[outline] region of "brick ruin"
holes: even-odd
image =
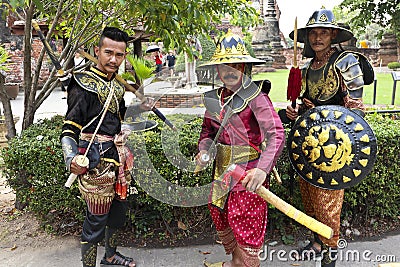
[[[24,76],[23,63],[24,59],[23,32],[23,25],[14,33],[10,25],[15,25],[15,19],[9,15],[6,20],[0,19],[0,42],[10,55],[7,65],[8,71],[6,71],[6,75],[5,84],[18,84],[21,90],[23,90],[23,80]],[[38,37],[34,35],[32,39],[32,72],[34,72],[37,65],[36,64],[43,46],[43,45]],[[38,83],[39,88],[44,84],[52,67],[51,60],[46,56],[46,60],[43,61]],[[62,50],[62,44],[60,40],[55,42],[58,52]],[[0,10],[0,18],[2,15],[2,10]]]
[[[15,20],[11,17],[8,17],[7,20],[0,19],[0,38],[0,42],[10,54],[10,59],[7,66],[10,70],[6,74],[6,83],[11,84],[19,84],[20,90],[23,90],[23,31],[19,30],[18,34],[14,34],[11,30]],[[381,65],[386,67],[387,63],[399,60],[399,46],[395,37],[389,34],[385,34],[384,38],[380,44],[380,49],[376,48],[356,48],[354,40],[353,43],[344,44],[345,48],[350,47],[359,51],[367,56],[375,66]],[[267,51],[266,57],[267,56],[279,59],[278,65],[273,63],[271,67],[280,68],[285,67],[290,67],[293,61],[293,49],[279,46],[279,57],[271,51]],[[33,36],[32,43],[32,47],[33,51],[32,56],[32,71],[35,71],[36,63],[43,46],[40,40],[37,36]],[[39,81],[39,88],[43,85],[47,78],[52,67],[51,60],[46,56],[47,60],[44,60]],[[62,40],[60,40],[56,42],[57,51],[61,53],[62,47]],[[268,40],[269,44],[271,42],[277,44],[276,35],[273,40]],[[273,19],[274,25],[278,25],[279,15],[277,19]],[[265,31],[259,31],[258,34],[266,34]],[[256,41],[256,46],[254,50],[256,51],[259,45]],[[276,15],[273,11],[270,15],[270,17]],[[263,36],[257,38],[264,40]],[[305,60],[300,60],[301,65]],[[268,3],[274,3],[274,1],[268,1]],[[0,18],[2,14],[2,10],[0,10]],[[279,31],[275,26],[275,32]],[[301,49],[297,52],[301,53]],[[282,35],[280,38],[284,38]]]

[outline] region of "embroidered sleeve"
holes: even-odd
[[[88,111],[88,105],[85,99],[86,91],[81,89],[77,84],[74,84],[68,88],[68,96],[67,100],[68,108],[65,118],[64,124],[63,124],[61,137],[68,136],[72,138],[78,143],[79,135],[86,119]]]

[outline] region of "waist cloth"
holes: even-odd
[[[130,132],[131,131],[125,129],[115,136],[100,135],[96,134],[96,140],[100,144],[113,141],[118,153],[119,158],[119,162],[111,160],[103,159],[102,154],[100,162],[96,167],[79,176],[78,185],[80,191],[88,206],[90,212],[95,215],[107,214],[109,212],[111,204],[114,198],[121,200],[126,200],[128,188],[131,178],[130,170],[133,168],[133,156],[126,144],[127,138]],[[93,134],[87,133],[82,133],[79,139],[87,141],[91,140]]]
[[[213,178],[213,182],[210,199],[210,203],[222,209],[224,208],[228,195],[230,190],[235,191],[247,190],[237,181],[233,181],[230,176],[224,177],[225,170],[232,164],[237,164],[244,165],[245,169],[247,170],[246,166],[248,162],[255,160],[259,158],[259,154],[256,149],[250,146],[227,145],[221,144],[217,144],[214,174]]]

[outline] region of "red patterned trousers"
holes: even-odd
[[[267,203],[261,197],[254,193],[247,191],[234,191],[229,193],[229,196],[223,211],[209,203],[210,212],[217,231],[227,254],[231,254],[235,251],[238,255],[247,266],[259,266],[258,254],[264,242],[267,220]],[[239,248],[238,251],[234,249]]]

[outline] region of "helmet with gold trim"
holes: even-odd
[[[332,11],[323,7],[319,10],[315,11],[309,19],[305,27],[297,30],[298,32],[297,37],[297,41],[304,44],[303,56],[307,57],[313,57],[315,54],[310,45],[308,41],[308,32],[313,28],[330,28],[338,30],[337,36],[333,39],[331,43],[334,44],[341,43],[349,40],[353,37],[353,33],[347,29],[339,26],[336,20]],[[294,30],[288,36],[293,40],[294,38]]]
[[[223,64],[235,63],[239,63],[260,64],[265,63],[265,61],[252,57],[249,53],[246,48],[245,43],[239,35],[235,34],[229,29],[227,33],[219,39],[216,43],[216,49],[214,53],[209,62],[203,64],[200,66],[209,66]]]

